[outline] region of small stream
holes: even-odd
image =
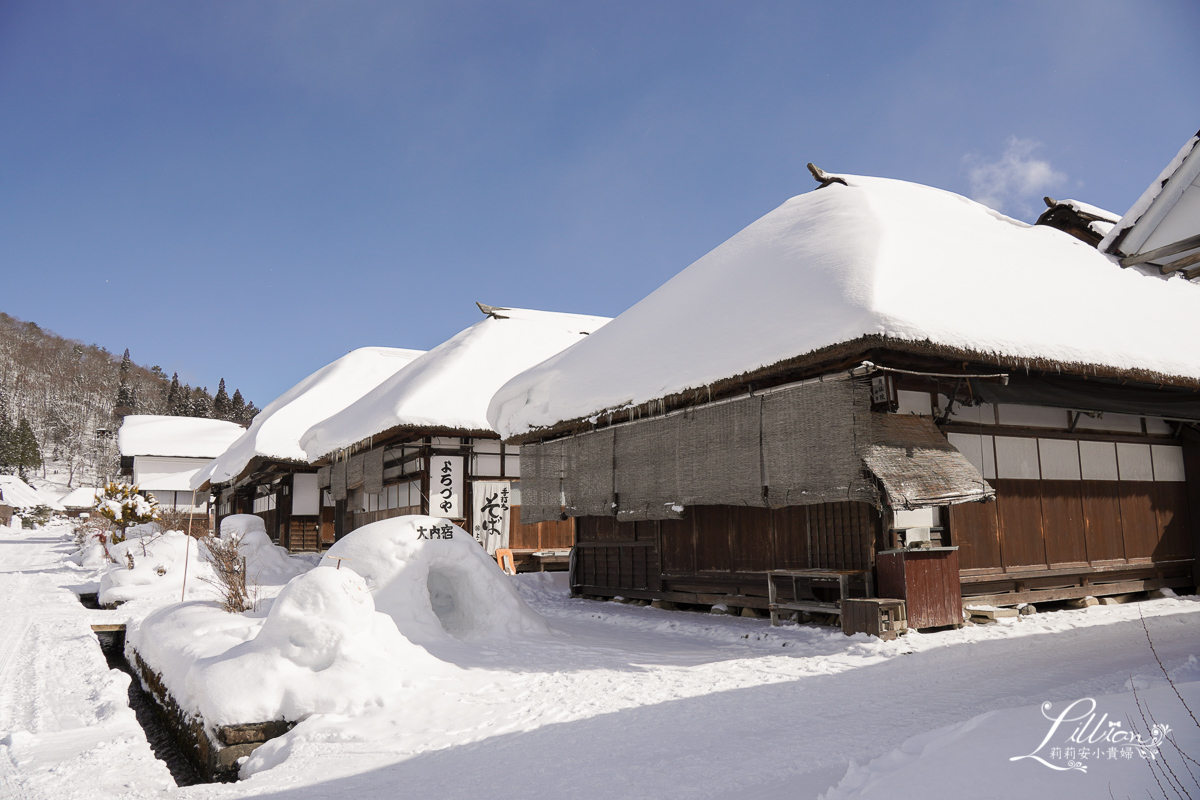
[[[131,678],[128,693],[129,706],[134,710],[138,722],[144,730],[154,755],[166,764],[178,787],[185,787],[205,782],[191,762],[181,750],[158,706],[153,699],[142,687],[139,679],[129,665],[124,655],[125,631],[106,632],[97,630],[96,634],[109,667],[127,673]]]

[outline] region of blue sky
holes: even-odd
[[[813,189],[806,161],[832,171],[903,178],[971,195],[1032,221],[1044,194],[1082,199],[1121,214],[1200,124],[1199,6],[1193,2],[1082,3],[524,2],[71,2],[3,0],[0,11],[0,309],[73,338],[99,344],[213,390],[222,375],[261,406],[316,369],[359,345],[431,348],[480,318],[473,302],[615,316],[726,238],[789,197]]]

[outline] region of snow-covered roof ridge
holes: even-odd
[[[356,349],[309,375],[269,404],[256,416],[247,430],[192,478],[192,488],[200,488],[206,483],[226,483],[239,477],[254,458],[261,458],[302,463],[308,461],[299,441],[306,430],[315,423],[342,410],[422,355],[424,351],[387,347],[365,347]]]
[[[212,458],[220,454],[243,433],[244,429],[238,424],[221,420],[204,418],[157,415],[129,415],[124,418],[118,433],[118,447],[122,456],[152,456]]]
[[[61,511],[65,510],[63,505],[22,480],[17,475],[0,474],[0,503],[18,509],[32,509],[42,505],[56,511]]]
[[[489,421],[506,438],[705,387],[827,348],[869,337],[924,343],[949,350],[1200,379],[1200,287],[1180,281],[1165,281],[1121,268],[1085,242],[1047,226],[1029,226],[952,192],[897,180],[846,175],[847,186],[833,185],[790,199],[707,254],[586,340],[512,379],[497,391],[489,409]]]
[[[493,391],[513,376],[593,334],[608,322],[608,318],[577,314],[480,306],[489,316],[426,353],[352,404],[309,429],[299,441],[312,462],[338,450],[348,448],[400,426],[469,431],[490,431],[486,413]]]

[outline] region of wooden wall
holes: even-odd
[[[870,568],[879,532],[879,514],[868,504],[848,502],[776,509],[723,506],[690,507],[679,520],[620,522],[608,517],[583,517],[577,519],[576,582],[584,593],[623,593],[628,596],[653,595],[684,602],[711,603],[737,597],[740,604],[765,606],[766,589],[765,570],[817,567],[856,569]]]
[[[1173,561],[1192,558],[1191,518],[1185,482],[1007,480],[992,479],[997,495],[996,503],[951,505],[949,516],[952,543],[960,546],[960,564],[964,574]]]

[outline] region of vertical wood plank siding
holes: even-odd
[[[681,520],[619,522],[607,517],[578,517],[576,584],[600,588],[658,590],[667,580],[709,587],[708,592],[721,593],[733,582],[739,590],[759,594],[765,593],[764,571],[774,568],[798,568],[817,567],[863,569],[871,567],[873,547],[879,520],[874,508],[864,503],[840,502],[816,506],[773,509],[733,506],[701,506],[688,508]]]
[[[951,543],[959,546],[960,565],[964,571],[1007,571],[1092,565],[1104,566],[1126,562],[1171,561],[1195,557],[1195,516],[1189,502],[1189,482],[1016,480],[993,480],[997,495],[996,503],[953,505],[949,512]]]

